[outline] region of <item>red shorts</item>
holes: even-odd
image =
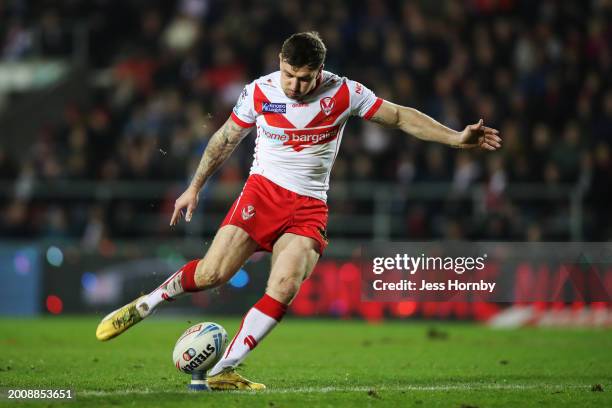
[[[314,198],[301,195],[283,188],[260,175],[255,174],[248,177],[242,192],[230,209],[221,226],[234,225],[244,229],[259,246],[261,250],[271,252],[275,242],[283,233],[291,233],[311,238],[319,243],[318,253],[322,254],[328,243],[326,235],[326,228],[328,216],[328,208],[324,201]]]

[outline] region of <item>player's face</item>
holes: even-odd
[[[317,81],[321,74],[323,66],[316,69],[313,69],[306,66],[302,67],[294,67],[286,62],[279,56],[280,60],[281,85],[285,95],[292,99],[300,100],[316,87]]]

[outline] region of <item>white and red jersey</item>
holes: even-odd
[[[246,86],[233,110],[231,117],[239,125],[243,127],[257,126],[257,134],[254,158],[250,173],[261,175],[282,187],[298,194],[312,197],[325,201],[331,170],[339,149],[345,125],[350,116],[355,116],[370,119],[382,104],[382,99],[376,97],[373,92],[358,82],[324,71],[316,88],[301,101],[291,99],[285,95],[281,87],[281,73],[278,71],[259,78]]]

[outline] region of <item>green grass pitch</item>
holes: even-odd
[[[232,335],[240,324],[238,319],[153,318],[141,323],[118,338],[102,344],[94,339],[98,318],[51,317],[39,319],[0,319],[0,406],[145,407],[296,407],[303,406],[398,407],[560,407],[612,407],[612,332],[603,330],[569,329],[548,329],[494,330],[473,324],[425,323],[398,321],[370,324],[360,321],[286,319],[248,358],[240,371],[247,377],[267,384],[268,390],[261,393],[233,392],[195,393],[185,390],[190,376],[178,372],[172,364],[171,353],[175,341],[185,328],[199,321],[218,321]],[[6,389],[72,389],[76,394],[75,402],[6,400]]]

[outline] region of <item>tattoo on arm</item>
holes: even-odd
[[[208,179],[230,155],[243,138],[251,130],[243,128],[238,125],[230,118],[225,123],[211,138],[204,152],[195,174],[190,185],[199,191]]]

